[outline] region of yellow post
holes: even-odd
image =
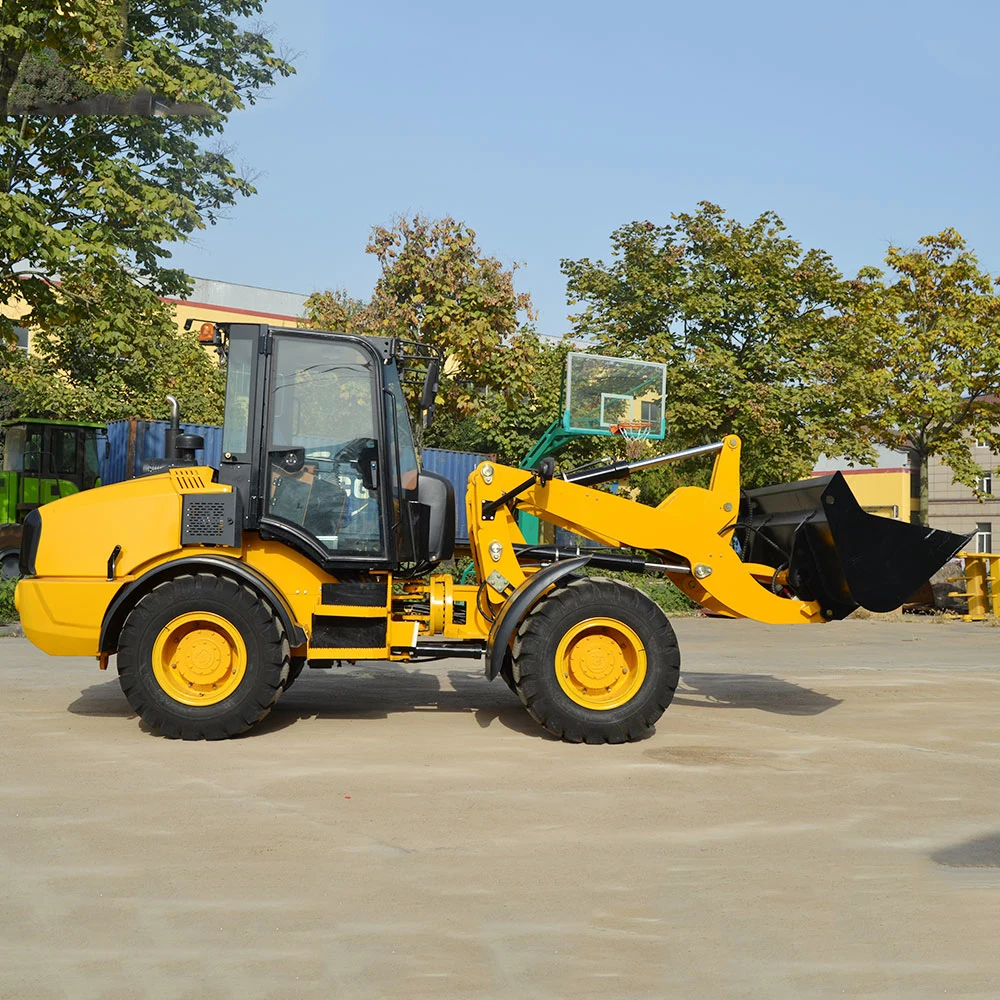
[[[986,575],[989,599],[988,606],[990,614],[995,617],[1000,616],[1000,555],[994,554],[986,554],[983,559],[986,564]]]
[[[995,612],[990,590],[990,565],[991,561],[1000,570],[1000,557],[992,557],[987,554],[961,552],[956,555],[964,560],[965,570],[963,577],[949,578],[949,582],[965,582],[965,592],[950,592],[949,597],[965,597],[968,601],[968,613],[962,617],[965,621],[982,621]],[[1000,595],[1000,587],[993,587],[993,593]]]

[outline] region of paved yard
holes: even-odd
[[[99,673],[93,660],[50,660],[19,638],[0,638],[0,996],[16,998],[397,998],[964,997],[1000,996],[1000,630],[960,624],[861,622],[783,628],[716,620],[680,619],[683,685],[651,740],[623,747],[568,746],[546,738],[500,682],[488,686],[471,661],[307,672],[254,735],[225,743],[195,744],[161,740],[142,730],[111,676]]]

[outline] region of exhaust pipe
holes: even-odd
[[[874,612],[890,612],[908,601],[971,537],[867,513],[861,508],[841,472],[830,476],[747,491],[742,501],[734,535],[742,560],[787,570],[788,585],[799,599],[819,601],[825,618],[842,619],[860,606]]]
[[[170,425],[165,434],[165,458],[168,460],[174,460],[177,458],[175,441],[180,433],[180,408],[177,399],[171,395],[167,395],[166,399],[170,406]]]

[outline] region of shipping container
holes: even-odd
[[[166,436],[170,426],[168,421],[149,421],[133,419],[113,421],[108,424],[106,445],[99,451],[101,482],[106,485],[124,481],[140,474],[144,462],[150,459],[164,457]],[[217,468],[221,462],[222,427],[181,423],[182,433],[201,435],[205,441],[205,448],[196,452],[197,463]]]

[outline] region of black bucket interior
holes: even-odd
[[[970,537],[867,513],[859,505],[842,473],[745,492],[735,536],[743,560],[788,570],[788,586],[800,599],[820,601],[825,618],[843,618],[859,606],[878,612],[891,611],[906,602],[945,563],[968,542]]]

